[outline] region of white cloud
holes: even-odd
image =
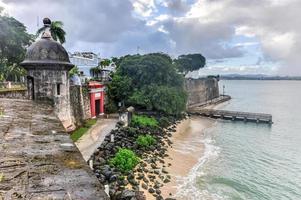
[[[70,50],[90,49],[99,52],[105,52],[105,55],[117,55],[135,52],[136,46],[141,46],[142,52],[159,51],[165,51],[174,55],[199,52],[203,54],[209,59],[226,59],[236,57],[243,57],[247,53],[246,49],[251,48],[255,51],[252,46],[257,45],[256,48],[263,52],[262,58],[257,64],[261,66],[267,60],[282,62],[284,67],[279,69],[282,74],[301,74],[301,67],[299,63],[299,57],[301,53],[301,28],[300,24],[301,10],[301,0],[195,0],[193,4],[186,0],[92,0],[88,1],[74,0],[52,0],[51,2],[43,0],[0,0],[0,5],[5,5],[6,11],[25,24],[30,32],[35,32],[37,28],[37,16],[41,19],[46,16],[54,20],[64,21],[67,34],[67,42],[66,47]],[[250,40],[245,39],[235,40],[237,38],[249,38]],[[222,69],[231,71],[231,68]]]

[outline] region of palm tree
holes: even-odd
[[[61,44],[65,43],[66,40],[65,39],[66,32],[63,29],[63,22],[59,21],[55,21],[51,22],[50,28],[50,32],[53,39],[57,41],[58,41],[58,39]],[[47,26],[44,26],[38,30],[37,33],[39,35],[43,32],[45,31],[46,27]]]
[[[95,66],[97,67],[90,68],[90,72],[91,76],[97,79],[98,79],[101,73],[101,69],[102,70],[100,66]]]

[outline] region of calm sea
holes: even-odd
[[[240,199],[261,200],[301,200],[301,81],[220,81],[221,93],[222,91],[222,85],[225,85],[225,93],[231,95],[233,99],[220,109],[255,112],[271,113],[273,116],[274,125],[225,121],[220,120],[216,122],[214,126],[206,131],[206,137],[205,141],[206,147],[205,160],[201,158],[201,162],[196,170],[195,187],[196,192],[190,193],[192,199],[230,199],[236,200]]]

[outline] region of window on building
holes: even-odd
[[[56,87],[57,85],[56,92],[57,90],[57,95],[60,95],[61,93],[61,84],[57,84]]]

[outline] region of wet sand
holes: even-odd
[[[203,156],[204,152],[204,144],[201,142],[204,137],[204,130],[212,126],[214,121],[206,118],[198,117],[192,117],[181,121],[177,126],[177,130],[171,138],[172,143],[173,141],[172,147],[169,147],[168,152],[169,158],[168,156],[165,160],[166,165],[170,162],[171,166],[167,168],[172,181],[166,184],[160,189],[164,198],[170,197],[174,197],[177,191],[177,185],[180,184],[181,177],[186,177],[189,173],[192,168],[197,164],[199,159]],[[155,199],[152,195],[147,192],[144,192],[148,200]]]

